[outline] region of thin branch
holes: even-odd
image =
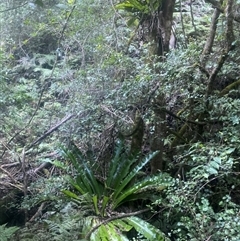
[[[64,33],[67,27],[68,21],[69,23],[70,17],[71,17],[74,10],[76,6],[77,5],[73,5],[73,6],[69,14],[68,15],[63,27],[61,32],[60,37],[58,40],[58,45],[59,45],[63,38]]]
[[[41,203],[41,204],[37,211],[32,217],[29,221],[29,222],[33,222],[35,218],[40,217],[38,216],[42,215],[42,212],[45,206],[46,206],[46,202],[45,202]]]
[[[21,161],[22,167],[21,167],[23,175],[23,193],[25,198],[27,195],[28,189],[27,191],[28,185],[28,176],[26,172],[26,164],[25,160],[26,162],[25,155],[25,148],[24,146],[22,153],[22,159]],[[28,212],[26,208],[24,208],[25,223],[26,223],[27,215],[28,217]]]
[[[215,0],[204,0],[207,2],[211,4],[212,4],[213,7],[218,9],[221,13],[224,13],[224,9],[222,8],[221,3]],[[233,16],[233,18],[236,22],[240,22],[240,20],[238,16]]]
[[[48,136],[53,132],[57,130],[60,126],[69,120],[76,115],[72,114],[71,114],[66,116],[65,116],[61,121],[51,128],[40,137],[38,138],[32,143],[27,147],[27,151],[28,150],[38,143],[40,142]]]
[[[19,8],[23,7],[29,3],[30,2],[26,2],[21,5],[14,7],[10,8],[0,11],[0,13],[2,13],[10,11],[15,10]]]
[[[193,13],[192,4],[193,0],[190,0],[190,5],[189,3],[190,9],[191,18],[193,29],[194,27],[195,34],[197,31],[197,30],[196,26],[194,22],[194,18]]]
[[[4,173],[15,183],[17,183],[17,182],[11,174],[11,173],[6,170],[1,166],[0,165],[0,170]]]

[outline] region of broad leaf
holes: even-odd
[[[109,223],[105,225],[102,225],[95,231],[91,234],[90,239],[90,240],[95,241],[128,241],[128,239],[122,234],[121,234],[116,226],[110,223]]]
[[[150,241],[169,241],[168,237],[167,239],[166,237],[163,232],[162,232],[158,229],[152,225],[145,221],[137,217],[133,216],[132,217],[124,218],[124,220],[126,220],[128,224],[132,225],[136,230],[137,232],[141,234]]]
[[[126,201],[134,200],[138,197],[136,195],[132,195],[134,194],[146,192],[151,190],[155,190],[160,191],[166,188],[171,182],[170,176],[164,173],[160,173],[159,175],[151,177],[148,177],[141,181],[135,184],[131,187],[125,191],[120,194],[114,202],[113,209],[120,205],[121,204]],[[134,197],[131,198],[131,195],[132,196]]]
[[[116,149],[116,153],[114,157],[111,161],[109,170],[110,170],[109,174],[105,183],[108,188],[114,189],[118,188],[118,187],[125,177],[129,174],[130,170],[130,167],[138,160],[138,156],[134,155],[128,156],[127,155],[125,152],[125,147],[123,141],[121,141],[117,147]]]
[[[157,155],[158,151],[157,151],[153,153],[148,155],[146,158],[141,161],[140,162],[124,179],[115,191],[113,195],[113,199],[117,199],[118,197],[126,186],[128,185],[143,167],[156,155]]]

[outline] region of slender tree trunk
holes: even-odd
[[[154,109],[154,132],[151,137],[151,146],[150,144],[151,151],[157,151],[158,149],[159,153],[151,160],[151,173],[154,174],[164,169],[164,139],[166,138],[167,134],[166,125],[165,120],[166,122],[166,115],[165,111],[161,110],[161,106],[162,107],[166,106],[164,94],[160,94],[156,97],[155,102]]]
[[[174,10],[175,0],[162,0],[162,5],[160,9],[159,8],[158,23],[158,27],[160,31],[159,46],[159,55],[163,55],[168,52],[169,52],[169,43],[171,36],[172,30],[172,26],[173,14]]]
[[[232,45],[234,40],[233,23],[233,6],[234,0],[228,0],[225,12],[226,16],[227,24],[225,36],[225,46],[219,59],[217,65],[212,71],[209,77],[206,95],[206,100],[210,96],[214,89],[214,86],[217,75],[220,71],[228,56],[229,52],[230,51],[231,51],[234,46]]]
[[[149,48],[149,52],[150,58],[155,55],[162,56],[164,56],[168,51],[169,53],[169,44],[172,32],[172,26],[173,14],[175,2],[175,0],[162,0],[162,3],[157,12],[149,17],[148,21],[145,22],[145,28],[149,29],[148,30],[148,33],[147,40],[150,44]]]
[[[206,64],[207,57],[210,53],[211,52],[214,41],[215,36],[217,27],[218,19],[221,12],[216,8],[214,11],[211,23],[210,29],[210,33],[206,42],[204,48],[201,58],[201,64],[204,68]]]

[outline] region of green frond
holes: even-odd
[[[102,225],[94,232],[92,234],[90,238],[90,240],[95,241],[128,241],[128,240],[124,235],[119,232],[115,225],[109,223],[106,225]]]
[[[95,212],[98,216],[100,213],[98,206],[98,196],[96,195],[95,194],[92,198],[93,203]]]
[[[86,160],[80,150],[74,145],[72,145],[72,150],[63,150],[64,155],[68,158],[73,165],[76,170],[77,170],[78,174],[77,179],[76,177],[76,182],[75,184],[74,181],[69,182],[82,194],[87,193],[93,194],[97,194],[99,196],[101,196],[103,192],[103,185],[99,182],[96,179],[92,170],[87,163]]]
[[[117,199],[123,190],[136,176],[141,169],[156,155],[157,155],[158,151],[155,152],[147,156],[131,171],[130,172],[122,181],[118,187],[116,189],[113,195],[113,198],[114,200]]]
[[[97,180],[91,168],[90,169],[86,163],[83,166],[85,173],[84,177],[83,175],[82,178],[82,182],[83,180],[86,186],[87,184],[89,190],[91,188],[91,192],[89,193],[96,194],[100,197],[102,195],[103,191],[103,185],[99,182]],[[78,176],[78,178],[81,178],[81,176]]]
[[[135,195],[137,194],[149,191],[151,190],[160,191],[164,189],[169,185],[171,184],[171,178],[168,174],[162,173],[152,177],[148,177],[143,180],[138,182],[128,189],[123,192],[118,196],[114,202],[113,208],[115,208],[121,204],[127,201],[138,199],[141,199],[139,195]]]
[[[110,170],[109,174],[105,183],[107,187],[112,188],[110,189],[115,189],[119,186],[122,181],[129,173],[131,166],[138,160],[138,156],[136,155],[132,155],[130,156],[125,153],[125,148],[123,141],[120,141],[116,148],[115,155],[112,159],[110,163],[110,167],[109,170]]]
[[[62,190],[63,193],[68,197],[74,199],[79,200],[79,196],[72,192],[68,190]]]
[[[6,224],[2,224],[4,225],[0,225],[0,240],[3,241],[9,241],[12,236],[19,228],[14,226],[12,227],[6,227]]]
[[[133,13],[141,11],[141,6],[139,10],[139,6],[133,4],[129,1],[125,1],[125,2],[120,3],[116,5],[116,9],[122,10],[126,10],[125,11]]]
[[[110,198],[106,196],[103,196],[102,202],[101,213],[102,216],[105,216],[105,212],[106,208],[107,205],[110,200]]]
[[[132,225],[130,225],[125,221],[121,219],[117,219],[110,222],[112,223],[112,224],[116,226],[123,232],[128,232],[132,229]]]

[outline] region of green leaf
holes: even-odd
[[[128,237],[127,239],[123,234],[120,233],[118,228],[117,225],[113,225],[115,224],[111,222],[104,225],[101,225],[98,229],[91,234],[90,240],[95,241],[115,241],[129,241]]]
[[[125,1],[116,5],[117,10],[118,9],[121,9],[126,11],[134,13],[135,12],[141,12],[143,13],[146,9],[146,5],[136,0],[127,0],[129,1]]]
[[[61,9],[65,9],[65,10],[69,8],[68,5],[59,3],[60,4],[58,4],[55,6]]]
[[[211,175],[217,175],[218,173],[218,172],[215,168],[211,167],[207,167],[207,172]]]
[[[101,196],[103,192],[103,185],[99,182],[96,179],[92,170],[88,165],[86,160],[80,150],[73,144],[72,143],[71,150],[63,150],[64,155],[69,159],[79,174],[76,179],[76,184],[80,187],[81,191],[82,194],[87,193],[94,194],[92,195],[98,194],[96,195]],[[73,183],[70,184],[74,185]]]
[[[131,18],[127,21],[127,25],[129,26],[136,25],[136,27],[139,23],[139,21],[137,17],[135,16]]]
[[[93,199],[94,208],[97,215],[101,214],[100,213],[98,207],[98,197],[96,194],[94,197],[93,195],[92,201]]]
[[[127,224],[127,222],[121,219],[118,219],[111,222],[111,223],[118,227],[122,232],[128,232],[132,229],[132,225]]]
[[[162,232],[154,226],[143,220],[137,217],[133,216],[132,217],[124,218],[127,222],[135,228],[137,232],[141,234],[150,241],[167,241],[170,239],[166,238],[166,237],[163,232]]]
[[[77,195],[74,193],[68,190],[62,190],[63,193],[68,197],[75,199],[79,199],[78,195]]]
[[[55,160],[52,162],[51,160],[47,161],[53,164],[53,165],[64,170],[68,169],[67,168],[66,164],[63,163],[63,162],[56,160]]]
[[[123,202],[133,200],[141,198],[132,194],[138,194],[140,193],[149,191],[154,189],[155,190],[160,191],[167,187],[171,182],[170,177],[170,176],[164,173],[160,173],[159,175],[151,177],[148,177],[141,181],[135,184],[131,187],[125,191],[120,194],[113,202],[113,209],[122,204]],[[145,196],[147,200],[148,197],[149,196]]]
[[[228,148],[227,150],[223,152],[223,154],[228,155],[234,152],[236,148]]]
[[[123,190],[131,181],[138,173],[152,158],[158,154],[158,151],[154,152],[155,153],[150,154],[141,161],[140,162],[124,179],[120,184],[115,191],[113,195],[113,199],[117,199],[120,194],[121,196],[121,193]]]
[[[74,180],[70,179],[68,179],[69,183],[77,190],[81,193],[79,194],[83,194],[87,193],[87,189],[84,187],[82,183],[80,183],[80,181],[76,183],[75,184]]]
[[[209,166],[216,169],[217,171],[219,168],[221,163],[221,159],[220,158],[220,163],[218,162],[219,160],[217,161],[213,160],[215,161],[210,161],[209,164]]]
[[[105,216],[105,211],[108,201],[109,203],[110,198],[106,196],[104,196],[102,201],[102,205],[101,212],[102,216]]]
[[[217,164],[221,165],[221,160],[222,162],[221,157],[215,157],[213,158],[214,162],[219,163]]]

